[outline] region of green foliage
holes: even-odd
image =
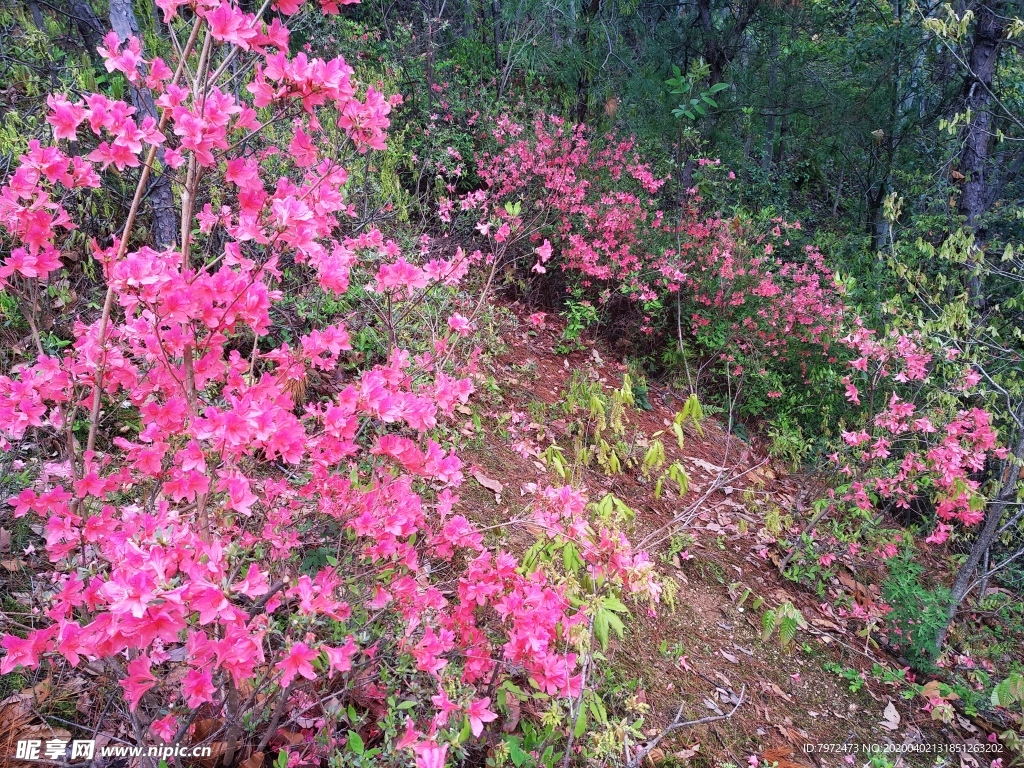
[[[901,650],[916,668],[927,671],[933,669],[940,650],[936,645],[937,631],[947,622],[950,597],[949,589],[941,586],[927,588],[920,580],[925,569],[914,560],[914,551],[908,548],[889,562],[889,572],[881,588],[882,598],[892,609],[886,617],[891,643]]]
[[[596,308],[591,301],[583,299],[572,299],[567,302],[565,311],[563,313],[566,323],[562,336],[562,343],[556,347],[556,351],[563,354],[583,348],[580,340],[583,333],[598,321],[598,314]]]
[[[991,695],[991,703],[995,706],[1006,708],[1024,704],[1024,676],[1019,672],[1015,671],[995,687]]]
[[[769,423],[767,434],[771,441],[769,448],[769,454],[774,458],[781,460],[794,472],[798,470],[810,452],[812,447],[805,437],[802,427],[788,415],[783,413]]]
[[[718,102],[712,97],[729,87],[727,83],[721,82],[713,84],[709,88],[701,90],[698,85],[710,75],[710,67],[702,58],[691,64],[684,76],[678,66],[672,65],[673,77],[665,81],[672,95],[682,95],[685,101],[671,111],[675,118],[685,117],[692,122],[708,114],[707,107],[718,108]]]
[[[791,602],[787,601],[776,608],[767,610],[762,617],[762,640],[766,641],[777,631],[780,644],[784,650],[791,648],[795,640],[798,629],[807,629],[808,625],[801,612]]]
[[[865,684],[865,680],[862,674],[854,669],[848,668],[834,662],[824,662],[823,669],[833,673],[845,680],[851,693],[856,693],[862,689]]]

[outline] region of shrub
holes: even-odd
[[[581,126],[572,126],[557,118],[537,116],[531,130],[507,118],[498,119],[493,131],[497,149],[478,158],[479,172],[487,185],[486,196],[467,196],[464,207],[478,209],[483,215],[476,227],[485,234],[495,233],[496,253],[536,285],[555,279],[553,271],[567,281],[566,294],[572,295],[570,320],[576,327],[575,310],[584,300],[602,310],[599,318],[620,336],[648,338],[665,351],[684,343],[683,357],[696,354],[724,379],[733,378],[732,390],[746,414],[756,415],[786,402],[795,407],[818,369],[835,363],[833,344],[839,334],[844,311],[841,293],[817,248],[795,244],[802,228],[777,218],[760,228],[738,216],[729,220],[701,213],[702,198],[696,188],[689,190],[676,215],[669,216],[657,207],[664,182],[641,157],[634,140],[609,135],[596,140]],[[719,168],[717,162],[702,160],[701,167],[709,177]]]
[[[918,669],[933,670],[940,650],[935,643],[939,629],[947,622],[950,591],[940,586],[930,590],[921,584],[921,578],[924,568],[913,560],[913,552],[909,548],[889,562],[889,573],[882,585],[882,598],[892,608],[886,617],[891,644],[904,653],[909,661]]]
[[[383,764],[439,765],[449,751],[462,756],[515,697],[552,701],[581,695],[581,656],[590,652],[590,620],[622,590],[658,595],[650,564],[610,522],[590,522],[586,498],[569,487],[540,490],[531,515],[539,538],[575,552],[571,573],[545,561],[525,569],[510,553],[486,547],[482,533],[458,510],[462,462],[442,446],[447,418],[473,394],[476,351],[469,351],[475,318],[454,312],[420,335],[421,347],[411,351],[398,344],[409,307],[457,285],[475,265],[465,254],[407,254],[370,225],[353,234],[345,161],[384,149],[391,107],[399,101],[356,83],[345,60],[291,56],[280,15],[269,23],[228,2],[196,3],[158,2],[184,43],[186,60],[147,58],[138,40],[107,36],[102,50],[108,70],[155,95],[159,120],[102,94],[49,97],[50,145],[34,140],[0,195],[0,221],[9,250],[0,269],[0,288],[19,297],[62,270],[61,233],[76,226],[61,204],[69,190],[97,188],[103,175],[136,175],[136,204],[112,244],[92,246],[108,287],[101,315],[77,324],[69,348],[17,364],[0,379],[1,448],[14,452],[46,438],[61,451],[12,502],[15,515],[43,518],[46,552],[52,566],[29,627],[4,637],[0,671],[100,661],[121,687],[136,735],[173,741],[213,717],[227,764],[242,750],[292,752],[308,762],[339,750]],[[346,374],[337,367],[352,343],[344,321],[313,328],[287,343],[271,335],[283,263],[298,265],[325,293],[361,303],[387,333],[384,361]],[[179,170],[181,242],[158,251],[140,242],[136,216],[149,173]],[[255,68],[244,99],[226,87],[231,57],[249,55]],[[292,744],[278,730],[300,720],[314,722],[318,736]],[[331,378],[324,392],[306,399],[307,381],[318,374]],[[334,149],[319,143],[335,127],[346,139]],[[201,180],[219,196],[202,206]],[[279,3],[278,14],[294,14],[302,3]]]

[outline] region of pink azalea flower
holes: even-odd
[[[471,729],[474,736],[479,737],[483,731],[484,725],[497,719],[497,714],[487,709],[490,699],[488,698],[474,700],[466,710],[469,717]]]
[[[415,754],[416,768],[445,768],[445,762],[448,749],[448,745],[438,745],[433,742],[420,742],[413,747]]]
[[[290,647],[285,656],[274,666],[282,672],[281,685],[288,686],[296,676],[301,676],[309,680],[313,680],[317,677],[311,662],[317,658],[318,653],[302,642],[296,642]]]

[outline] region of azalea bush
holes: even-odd
[[[819,388],[824,398],[834,390],[838,357],[833,344],[840,334],[845,307],[841,290],[818,248],[801,242],[801,226],[778,218],[756,223],[740,215],[728,219],[707,211],[707,196],[716,184],[730,184],[717,161],[700,160],[698,186],[686,191],[681,204],[664,199],[665,182],[642,157],[635,141],[610,135],[598,138],[553,116],[539,116],[529,128],[505,116],[496,121],[492,132],[497,149],[482,153],[477,163],[487,189],[464,197],[463,207],[483,213],[476,228],[504,248],[505,262],[516,267],[521,280],[539,297],[552,295],[552,285],[570,297],[569,308],[593,307],[592,316],[615,333],[662,352],[667,363],[715,372],[717,381],[748,415],[798,408],[809,385]]]
[[[579,491],[541,485],[520,518],[536,538],[573,551],[573,558],[537,559],[526,569],[510,552],[494,548],[459,508],[464,465],[443,443],[453,412],[472,397],[480,352],[471,345],[475,318],[456,311],[413,333],[403,326],[433,294],[451,297],[485,257],[428,247],[407,252],[359,217],[350,199],[346,163],[385,149],[391,111],[401,98],[358,83],[347,61],[290,53],[287,18],[306,10],[301,2],[275,2],[271,22],[228,2],[160,0],[163,21],[182,46],[167,62],[110,33],[100,50],[108,71],[154,96],[157,118],[105,93],[51,95],[46,102],[53,141],[33,140],[0,194],[1,289],[19,300],[35,295],[65,269],[64,242],[76,225],[64,204],[113,176],[134,180],[134,202],[117,236],[91,250],[107,291],[98,314],[80,318],[62,354],[47,353],[35,334],[37,353],[0,376],[0,449],[23,458],[41,441],[55,448],[11,502],[14,516],[40,519],[50,568],[31,611],[10,620],[0,671],[85,666],[118,682],[135,739],[214,741],[226,765],[251,754],[286,753],[288,765],[317,764],[326,758],[435,767],[468,755],[500,715],[517,721],[521,699],[551,711],[563,737],[577,720],[593,638],[592,618],[620,594],[658,595],[650,561],[632,548],[616,522],[596,516]],[[341,318],[282,341],[272,324],[285,269],[300,271],[323,292],[375,316],[387,340],[378,365],[343,364],[353,343]],[[180,233],[169,247],[151,248],[139,223],[148,180],[159,173],[173,179]],[[244,88],[231,87],[237,62],[253,67]],[[337,14],[339,4],[323,0],[322,11]]]
[[[907,565],[916,537],[928,548],[972,536],[986,516],[989,489],[984,487],[986,468],[1007,466],[1008,450],[1000,441],[991,411],[969,402],[985,403],[981,375],[955,348],[919,331],[891,329],[887,334],[877,333],[856,317],[842,343],[849,350],[848,373],[840,380],[850,407],[830,460],[839,479],[826,497],[816,502],[812,525],[805,531],[786,572],[791,579],[819,582],[842,564],[856,570],[871,563],[893,563],[902,576],[889,582],[882,604],[847,606],[853,616],[872,622],[885,617],[895,647],[909,649],[914,661],[928,667],[940,651],[934,636],[948,606],[948,596],[933,599],[927,622],[922,621],[921,595],[929,594],[922,585],[909,589],[921,567]]]

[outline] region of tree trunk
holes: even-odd
[[[88,0],[69,0],[69,13],[77,28],[85,46],[92,56],[98,56],[97,49],[101,42],[106,29],[96,14]]]
[[[500,0],[491,0],[492,27],[493,37],[493,47],[495,66],[495,70],[499,72],[502,68],[501,51],[501,17]]]
[[[951,600],[946,621],[937,634],[936,647],[941,650],[946,640],[949,630],[962,602],[970,590],[976,569],[998,535],[1003,516],[1010,504],[1016,500],[1018,482],[1020,478],[1021,463],[1024,459],[1024,428],[1018,427],[1016,441],[1013,447],[1008,473],[996,497],[990,502],[983,529],[976,540],[966,560],[957,573],[951,591]],[[1015,417],[1018,424],[1024,423],[1024,399],[1017,405]]]
[[[776,30],[772,30],[769,52],[768,81],[768,90],[771,108],[766,117],[764,145],[762,157],[762,167],[766,174],[770,172],[773,162],[776,127],[776,111],[775,95],[777,88],[777,84],[779,56],[779,45]]]
[[[990,161],[992,131],[992,83],[1008,21],[1004,8],[1005,2],[980,2],[977,12],[972,45],[963,91],[963,109],[971,112],[960,157],[960,170],[966,176],[957,209],[975,235],[976,246],[981,247],[987,237],[981,220],[988,207],[989,187],[997,180]],[[984,302],[980,281],[968,263],[968,292],[973,306],[980,307]]]
[[[889,243],[890,223],[885,216],[884,202],[890,186],[890,180],[887,178],[881,182],[877,194],[871,196],[869,210],[869,223],[873,252],[883,251]]]
[[[157,249],[165,249],[175,245],[177,236],[177,228],[173,194],[169,177],[163,174],[153,172],[147,190],[147,195],[152,203],[152,235]],[[110,19],[113,29],[122,42],[133,36],[143,38],[130,0],[110,0]],[[136,110],[136,116],[141,121],[146,115],[156,120],[160,120],[150,88],[130,86],[131,101]],[[161,146],[156,155],[163,164],[163,150]]]
[[[38,3],[34,0],[28,0],[28,5],[33,22],[37,29],[44,30],[44,22]]]
[[[703,33],[703,55],[710,68],[709,82],[713,85],[723,80],[727,68],[739,50],[743,42],[744,34],[760,7],[762,0],[744,0],[731,9],[732,25],[722,29],[715,29],[711,0],[696,0],[697,22]]]

